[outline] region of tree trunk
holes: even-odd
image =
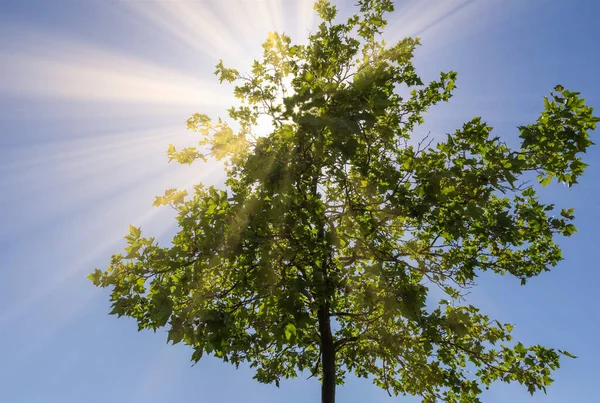
[[[335,361],[335,351],[334,342],[331,329],[329,307],[327,303],[323,303],[318,312],[319,327],[321,347],[321,361],[323,374],[321,394],[322,398],[321,403],[335,403],[336,374]]]

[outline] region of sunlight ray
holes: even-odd
[[[433,31],[443,29],[447,24],[456,27],[457,25],[452,23],[453,16],[459,15],[468,11],[468,8],[472,6],[475,0],[464,0],[455,3],[453,6],[446,9],[431,16],[430,21],[425,25],[419,28],[415,35],[420,36],[425,34],[429,31]]]
[[[115,136],[95,136],[91,139],[83,139],[44,144],[12,151],[9,157],[12,161],[0,168],[2,175],[0,186],[5,189],[18,188],[18,197],[24,200],[25,205],[39,202],[35,195],[46,194],[45,206],[55,212],[73,208],[76,204],[98,197],[129,182],[137,180],[155,169],[159,171],[166,167],[162,164],[154,164],[155,168],[148,171],[151,167],[150,160],[154,161],[158,159],[165,162],[165,150],[169,140],[179,140],[189,136],[176,136],[184,130],[171,130],[158,134],[161,131],[120,133],[121,137]],[[119,174],[125,170],[127,175]],[[50,203],[54,198],[57,203]]]
[[[447,1],[424,0],[422,1],[410,1],[400,4],[391,18],[386,34],[388,38],[400,39],[404,37],[420,37],[427,41],[428,45],[435,44],[440,46],[463,33],[470,24],[464,24],[465,20],[470,20],[477,14],[481,13],[484,8],[490,4],[478,4],[487,2],[479,2],[472,0]],[[432,52],[431,45],[425,51]]]
[[[215,60],[221,57],[228,60],[243,60],[246,56],[246,51],[236,39],[238,27],[230,26],[223,23],[224,19],[220,16],[205,2],[192,2],[170,1],[141,2],[124,2],[123,4],[137,14],[148,21],[174,39],[195,52],[199,52]],[[256,16],[249,15],[248,20]]]
[[[167,163],[166,152],[169,142],[183,148],[199,141],[197,136],[186,133],[184,128],[170,128],[166,127],[146,131],[126,132],[31,146],[12,150],[3,157],[4,162],[0,169],[0,188],[4,189],[0,198],[0,207],[8,209],[18,199],[21,207],[15,210],[0,229],[0,237],[8,237],[34,232],[46,222],[55,220],[69,213],[76,215],[86,211],[93,205],[99,203],[113,203],[114,199],[141,184],[148,184],[149,188],[143,192],[138,191],[130,196],[150,205],[154,197],[170,187],[179,183],[198,182],[208,177],[219,177],[218,172],[223,166],[211,162],[195,169]],[[180,178],[176,184],[172,178]]]
[[[262,54],[261,45],[267,37],[269,32],[280,32],[285,30],[284,14],[281,0],[264,0],[260,1],[237,1],[233,2],[227,1],[218,2],[216,6],[217,10],[216,14],[222,19],[222,25],[228,27],[232,27],[237,42],[244,47],[244,52],[233,58],[224,58],[224,63],[240,69],[242,71],[249,69],[253,60]],[[238,8],[236,12],[231,12],[232,3]],[[221,56],[222,52],[215,55],[216,59]]]
[[[215,62],[222,57],[226,64],[241,68],[245,67],[251,63],[253,55],[260,51],[260,45],[271,31],[285,31],[284,9],[282,0],[235,0],[237,1],[201,2],[162,1],[158,2],[126,2],[125,6],[173,39],[194,52],[198,52]],[[231,12],[234,7],[236,12]]]
[[[284,13],[283,0],[269,0],[269,7],[272,12],[273,16],[273,23],[276,28],[276,32],[281,32],[286,30]]]
[[[151,130],[122,132],[107,134],[94,134],[94,136],[83,136],[66,140],[57,140],[50,143],[44,143],[12,150],[8,162],[5,158],[0,167],[3,179],[9,178],[5,174],[26,169],[38,169],[43,171],[50,167],[63,163],[77,162],[81,164],[89,162],[89,158],[97,158],[103,156],[110,156],[110,158],[118,158],[119,154],[123,152],[129,153],[131,149],[136,153],[145,154],[149,151],[146,147],[160,146],[164,148],[171,140],[179,138],[183,130],[182,126],[173,126],[159,127]]]
[[[69,245],[69,250],[83,250],[87,252],[76,256],[69,253],[64,259],[64,265],[55,270],[37,275],[35,281],[27,280],[27,290],[18,294],[24,297],[0,312],[0,324],[8,323],[25,313],[41,300],[67,286],[67,282],[87,271],[100,258],[106,259],[108,253],[120,249],[123,245],[122,237],[126,234],[127,223],[142,227],[145,235],[156,237],[159,241],[171,230],[174,212],[165,207],[160,208],[152,207],[152,198],[150,194],[159,195],[164,189],[157,183],[168,179],[169,186],[184,189],[202,181],[209,183],[221,180],[222,166],[218,164],[208,164],[203,171],[203,177],[190,177],[189,166],[174,174],[150,175],[155,180],[148,180],[121,192],[109,202],[105,201],[88,205],[84,212],[72,215],[68,222],[56,229],[49,248],[59,254],[67,252],[60,246]],[[29,262],[27,266],[33,268],[43,266],[42,261],[47,257],[31,256],[36,262]],[[19,273],[19,277],[28,277],[28,273]],[[15,281],[16,287],[21,282]],[[95,294],[90,293],[89,299]],[[16,278],[18,273],[13,273]],[[83,227],[86,231],[82,232]]]
[[[253,33],[251,40],[260,40],[261,43],[266,38],[266,34],[270,31],[275,31],[280,32],[284,30],[283,10],[282,9],[279,0],[264,0],[260,1],[236,1],[235,3],[244,7],[246,24],[248,20],[252,21]],[[235,13],[227,12],[227,14],[236,14],[241,17],[241,13]]]
[[[313,0],[298,0],[295,5],[296,9],[296,25],[295,40],[301,43],[307,43],[307,37],[309,33],[313,32],[317,22],[317,15],[313,8],[314,2]]]
[[[222,24],[227,27],[235,27],[236,34],[236,42],[240,43],[244,42],[248,44],[252,42],[258,42],[253,40],[256,35],[266,26],[266,21],[256,18],[249,18],[249,16],[256,13],[256,9],[254,5],[247,2],[240,3],[234,2],[239,12],[231,12],[232,4],[230,1],[220,1],[215,3],[217,13],[223,19]],[[209,56],[218,58],[222,56],[220,52]],[[249,56],[255,53],[246,49],[245,53]],[[258,46],[258,43],[253,44]]]
[[[446,14],[460,3],[470,2],[470,0],[460,0],[457,2],[443,2],[427,0],[423,1],[413,1],[407,2],[397,8],[396,12],[390,20],[388,32],[391,35],[400,37],[411,36],[417,36],[419,32],[442,16]]]
[[[19,46],[13,45],[4,46],[0,51],[3,55],[3,64],[0,68],[0,93],[21,97],[25,96],[40,99],[64,99],[74,101],[83,101],[174,105],[199,105],[227,103],[227,98],[214,80],[204,81],[164,67],[158,66],[146,61],[114,52],[92,44],[80,42],[43,32],[12,28],[11,33],[19,38]]]

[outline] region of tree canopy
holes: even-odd
[[[462,298],[463,292],[476,284],[477,274],[486,271],[517,277],[523,283],[557,265],[563,259],[554,238],[574,234],[573,210],[542,203],[536,194],[542,187],[527,181],[536,178],[544,186],[554,180],[572,186],[587,167],[580,157],[592,143],[588,135],[599,120],[578,94],[557,86],[544,101],[544,109],[536,122],[519,127],[520,147],[511,148],[478,116],[444,138],[431,141],[413,138],[429,107],[451,99],[457,73],[445,72],[435,81],[424,83],[411,63],[419,39],[407,38],[389,46],[381,38],[387,13],[393,11],[392,0],[359,0],[357,13],[341,23],[331,2],[320,0],[314,6],[322,21],[305,46],[293,44],[289,35],[269,33],[262,60],[255,60],[248,74],[217,64],[217,79],[234,83],[239,105],[228,110],[228,119],[216,119],[195,113],[186,124],[200,136],[199,146],[168,150],[169,159],[185,164],[208,159],[224,160],[227,177],[223,187],[196,186],[191,190],[170,189],[154,203],[175,207],[179,229],[169,245],[162,246],[131,225],[125,253],[114,254],[106,271],[96,270],[89,276],[96,286],[111,288],[112,314],[134,318],[141,329],[168,328],[168,341],[190,345],[194,362],[209,354],[238,366],[244,363],[255,369],[256,380],[279,385],[280,379],[312,374],[322,380],[322,402],[334,403],[336,385],[342,384],[347,374],[370,378],[388,393],[420,396],[423,402],[479,402],[481,391],[495,381],[521,383],[532,393],[547,388],[564,352],[539,345],[528,346],[510,339],[513,326],[490,318]],[[271,117],[274,129],[265,136],[255,135],[259,116]]]

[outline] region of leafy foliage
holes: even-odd
[[[360,0],[358,13],[342,23],[336,22],[337,9],[327,1],[321,0],[314,5],[322,21],[307,45],[293,45],[288,35],[272,33],[265,43],[263,61],[255,61],[248,75],[218,64],[215,71],[219,81],[236,82],[235,94],[242,104],[227,111],[240,128],[235,130],[224,120],[213,121],[205,114],[191,116],[187,127],[203,136],[198,146],[179,150],[170,145],[168,158],[184,164],[209,158],[226,161],[226,189],[196,185],[192,193],[170,189],[154,205],[169,204],[176,209],[179,231],[168,246],[161,246],[152,238],[143,237],[139,228],[131,227],[125,254],[113,255],[109,268],[89,275],[95,285],[112,289],[113,314],[135,318],[141,330],[168,327],[168,340],[193,347],[193,362],[209,353],[237,366],[244,362],[256,369],[255,379],[269,384],[308,371],[328,382],[343,383],[346,372],[369,378],[390,393],[422,396],[423,402],[479,402],[480,390],[495,381],[520,382],[532,393],[551,384],[551,372],[559,367],[559,356],[571,354],[537,345],[527,346],[511,340],[512,325],[496,322],[471,305],[462,305],[461,293],[475,284],[478,271],[490,271],[525,281],[555,266],[562,258],[554,236],[574,234],[573,209],[562,209],[556,218],[554,205],[542,204],[536,194],[537,187],[523,181],[533,172],[544,186],[554,179],[573,186],[586,167],[580,157],[592,143],[588,136],[599,120],[579,96],[558,85],[545,101],[545,108],[537,122],[520,128],[521,148],[511,149],[477,116],[442,141],[416,144],[411,135],[431,106],[451,99],[457,73],[442,73],[438,80],[424,84],[410,62],[419,39],[407,38],[391,46],[378,39],[386,24],[384,14],[394,9],[390,0]],[[268,136],[253,135],[260,115],[271,117],[275,128]],[[433,305],[427,297],[435,286],[449,297]]]

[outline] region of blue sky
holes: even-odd
[[[108,316],[109,305],[106,291],[95,289],[85,277],[94,267],[105,268],[112,253],[120,250],[128,224],[141,225],[144,231],[163,237],[173,230],[170,210],[151,208],[154,197],[170,187],[182,187],[196,182],[219,183],[223,177],[218,165],[168,166],[165,152],[168,144],[193,140],[183,124],[192,112],[222,113],[232,100],[229,86],[219,86],[211,72],[220,56],[233,67],[244,68],[260,51],[260,44],[269,30],[284,30],[300,41],[315,23],[310,0],[137,1],[133,0],[8,0],[0,2],[0,268],[0,402],[163,402],[167,401],[230,402],[318,402],[319,386],[316,380],[283,381],[281,388],[256,383],[247,369],[239,370],[209,358],[191,368],[186,346],[167,346],[165,333],[137,332],[134,321]],[[542,106],[542,98],[557,83],[582,93],[588,103],[600,109],[600,23],[600,2],[593,0],[397,0],[397,12],[390,16],[389,39],[416,34],[424,39],[414,62],[424,78],[434,78],[442,69],[459,72],[458,90],[449,104],[434,108],[421,132],[449,133],[476,114],[480,115],[510,142],[516,135],[515,126],[534,121]],[[570,189],[552,185],[543,192],[544,200],[575,208],[579,233],[561,242],[566,260],[556,269],[520,287],[514,279],[485,276],[471,295],[471,300],[500,321],[516,323],[516,338],[569,350],[580,358],[564,362],[547,394],[530,397],[521,386],[493,385],[484,402],[595,402],[600,358],[598,312],[597,229],[600,224],[600,147],[595,147],[587,154],[588,170],[580,185]],[[367,381],[350,379],[339,391],[339,402],[415,401],[408,398],[390,398]],[[353,2],[337,2],[347,11]]]

